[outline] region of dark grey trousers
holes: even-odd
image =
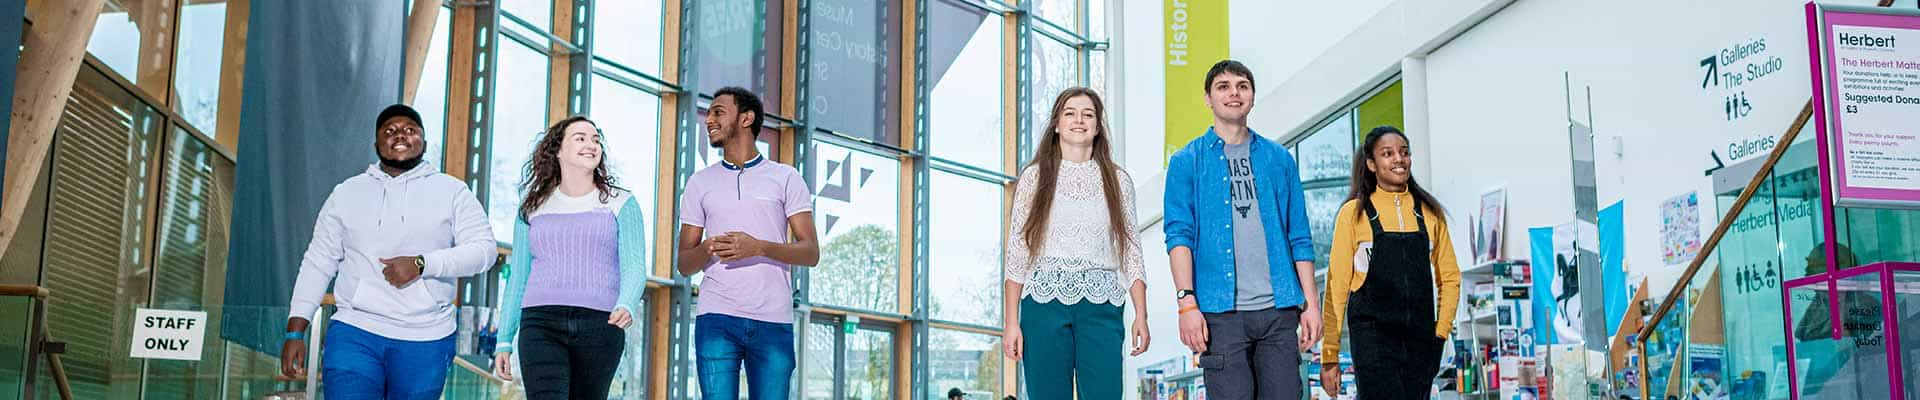
[[[1209,333],[1207,350],[1200,355],[1199,363],[1204,372],[1206,393],[1209,400],[1291,400],[1304,398],[1297,328],[1300,322],[1300,308],[1203,313]]]

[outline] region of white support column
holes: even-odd
[[[1417,153],[1434,148],[1427,142],[1430,137],[1427,95],[1427,76],[1424,56],[1406,57],[1401,62],[1401,77],[1404,126],[1401,128]],[[1432,182],[1428,161],[1431,157],[1427,154],[1416,154],[1413,158],[1415,179],[1419,181]]]

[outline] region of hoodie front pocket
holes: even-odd
[[[431,315],[438,307],[437,301],[427,286],[436,282],[423,278],[397,289],[379,277],[384,275],[375,275],[375,279],[359,279],[351,305],[357,310],[389,318],[407,321],[415,321]]]

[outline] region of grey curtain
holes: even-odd
[[[249,16],[231,243],[225,292],[222,337],[270,354],[278,355],[292,288],[317,215],[332,187],[376,161],[372,145],[378,111],[398,99],[402,71],[405,3],[385,0],[348,0],[340,1],[254,1]]]

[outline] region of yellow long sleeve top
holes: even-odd
[[[1374,239],[1371,226],[1364,218],[1364,212],[1355,201],[1350,200],[1339,208],[1330,255],[1325,302],[1322,307],[1323,330],[1321,363],[1326,364],[1338,363],[1348,296],[1362,287],[1366,280],[1367,272],[1355,270],[1356,259],[1368,257],[1364,250]],[[1459,299],[1461,279],[1447,226],[1440,214],[1430,207],[1423,207],[1437,294],[1435,336],[1444,338],[1450,335]],[[1370,196],[1383,230],[1390,232],[1413,232],[1417,230],[1412,208],[1417,202],[1408,193],[1377,190]]]

